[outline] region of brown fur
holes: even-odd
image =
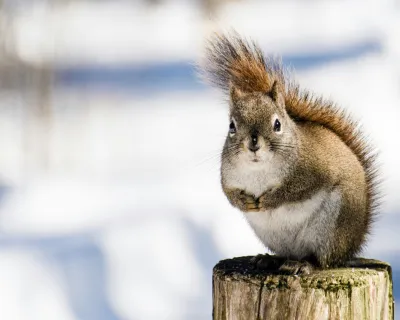
[[[318,97],[315,97],[308,92],[300,89],[298,85],[288,77],[288,73],[276,59],[264,56],[259,47],[253,42],[249,42],[241,38],[236,34],[229,36],[216,34],[208,43],[203,71],[206,77],[215,85],[228,93],[232,86],[243,92],[249,93],[260,92],[270,92],[275,81],[283,90],[285,106],[289,116],[297,123],[309,123],[318,124],[332,132],[352,151],[364,170],[366,185],[367,208],[366,213],[366,227],[365,234],[368,234],[379,204],[378,189],[379,184],[375,162],[376,157],[363,134],[358,128],[358,124],[350,119],[347,113],[330,102]],[[346,223],[342,215],[339,226]],[[360,244],[355,245],[360,248],[366,236],[363,236]],[[349,255],[350,256],[358,250],[354,249]]]

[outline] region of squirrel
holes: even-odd
[[[277,58],[264,55],[259,46],[237,34],[214,34],[207,42],[204,61],[200,66],[201,72],[212,84],[221,89],[229,98],[229,127],[222,153],[221,166],[221,182],[223,191],[230,203],[241,211],[261,242],[282,260],[277,268],[294,274],[308,274],[316,268],[322,269],[343,266],[361,251],[377,214],[380,198],[376,154],[360,129],[358,123],[350,118],[349,114],[331,102],[302,90]],[[268,268],[269,254],[254,257],[255,266]]]

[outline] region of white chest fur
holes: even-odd
[[[278,208],[271,210],[259,212],[249,212],[244,215],[260,240],[270,249],[277,254],[283,256],[301,259],[311,254],[321,255],[329,245],[330,237],[340,210],[340,194],[339,190],[328,192],[322,189],[310,199],[301,202],[286,204]]]
[[[315,193],[310,199],[300,202],[285,204],[275,209],[259,212],[250,212],[244,213],[247,220],[263,244],[277,254],[283,256],[301,259],[311,254],[318,256],[324,255],[330,246],[334,229],[341,205],[341,195],[340,188],[332,191],[322,190]],[[229,188],[237,188],[257,197],[261,196],[266,190],[279,185],[284,177],[284,169],[282,163],[271,161],[262,165],[239,160],[233,167],[227,165],[222,173],[225,185]]]
[[[244,161],[238,164],[231,170],[228,169],[223,172],[223,176],[225,183],[228,188],[244,190],[246,193],[251,194],[257,197],[261,196],[267,189],[278,186],[282,178],[282,174],[279,167],[273,163],[261,166],[256,163],[249,163],[248,161]]]

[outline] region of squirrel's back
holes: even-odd
[[[279,60],[264,56],[260,48],[253,42],[249,42],[235,34],[227,36],[216,34],[209,40],[206,50],[205,60],[202,66],[204,76],[215,85],[227,93],[232,85],[244,92],[269,92],[276,80],[284,90],[284,98],[287,114],[296,122],[306,122],[315,123],[323,126],[337,135],[356,157],[363,168],[365,173],[367,192],[367,219],[366,224],[368,232],[376,214],[379,198],[378,188],[379,182],[377,178],[376,157],[366,138],[358,127],[358,123],[350,119],[349,115],[342,109],[338,107],[331,102],[315,96],[304,90],[300,90],[299,86],[291,79],[288,71],[284,68]]]

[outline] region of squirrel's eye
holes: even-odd
[[[236,132],[236,127],[233,121],[232,120],[229,126],[229,132],[230,136],[233,136]]]
[[[274,123],[274,128],[273,128],[275,132],[280,132],[281,130],[281,124],[279,120],[277,118]]]

